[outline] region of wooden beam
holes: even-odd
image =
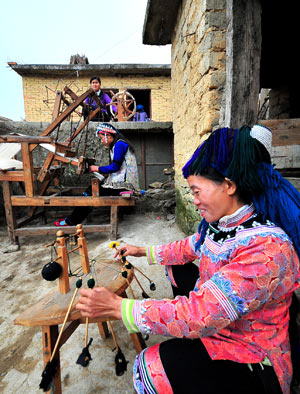
[[[11,181],[24,182],[24,175],[23,171],[17,170],[13,170],[9,171],[0,171],[0,181]]]
[[[94,207],[107,206],[134,206],[135,202],[134,198],[110,197],[93,197],[79,196],[75,197],[71,196],[62,196],[58,197],[42,196],[27,197],[18,195],[19,196],[11,196],[12,206],[72,206],[70,207],[79,206],[90,206]]]
[[[300,119],[275,119],[273,120],[260,120],[259,123],[269,128],[272,132],[272,146],[283,146],[300,145]]]
[[[89,89],[75,100],[61,115],[59,115],[57,119],[48,126],[41,134],[41,136],[47,136],[74,111],[86,98],[94,92],[92,89]]]
[[[73,92],[67,85],[64,89],[64,92],[70,96],[74,101],[77,100],[78,96],[75,92]],[[86,107],[85,101],[84,103],[83,101],[80,105],[83,107]]]
[[[49,235],[56,234],[58,230],[58,227],[52,226],[53,227],[48,226],[46,227],[38,226],[40,227],[31,227],[15,229],[15,235],[22,236],[32,236]],[[85,233],[100,232],[110,232],[111,228],[110,224],[105,224],[107,225],[84,225],[84,229]],[[67,233],[74,233],[76,230],[76,226],[66,226],[62,228],[64,228],[64,232]]]
[[[23,142],[32,144],[39,143],[48,143],[53,144],[53,139],[52,139],[49,137],[29,136],[9,135],[2,135],[4,136],[0,136],[0,143],[23,143]]]
[[[78,166],[78,160],[73,160],[67,157],[62,156],[55,154],[54,158],[52,159],[55,160],[69,164],[71,164],[75,166]]]
[[[80,96],[62,113],[42,132],[40,136],[46,136],[53,132],[74,110],[90,95],[94,92],[91,88],[88,90]],[[31,147],[31,151],[35,149],[37,145],[32,145]]]
[[[47,174],[49,168],[52,162],[54,157],[54,153],[50,152],[49,152],[43,165],[37,177],[37,180],[42,183],[44,181]]]
[[[80,324],[80,322],[79,320],[75,320],[71,322],[68,325],[64,330],[60,339],[59,345],[58,348],[59,350],[63,345],[63,344],[67,342],[67,341]]]
[[[100,110],[100,108],[99,107],[89,114],[89,115],[81,124],[77,129],[66,141],[69,142],[73,141],[77,136],[89,122]]]
[[[52,121],[54,121],[59,115],[60,108],[61,104],[62,97],[62,93],[61,91],[57,91],[56,94],[54,106],[52,114]]]

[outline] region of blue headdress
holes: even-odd
[[[272,133],[267,127],[256,125],[251,128],[244,126],[239,129],[224,128],[214,131],[206,141],[200,145],[191,158],[182,169],[185,179],[190,175],[207,175],[210,168],[214,168],[221,175],[234,181],[240,194],[248,195],[253,201],[257,211],[265,218],[269,219],[284,230],[292,240],[297,253],[300,258],[300,194],[289,181],[283,178],[279,172],[275,170],[270,161],[272,138]],[[200,224],[198,231],[202,234],[196,247],[200,247],[209,224],[203,219]]]

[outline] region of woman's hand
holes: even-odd
[[[132,256],[139,257],[146,256],[146,248],[144,247],[140,247],[127,244],[123,245],[117,249],[115,254],[114,257],[115,258],[121,254],[121,256]]]
[[[100,317],[107,318],[112,317],[116,319],[121,319],[121,304],[123,299],[104,287],[96,287],[92,289],[88,289],[82,288],[80,291],[80,296],[76,305],[76,309],[80,311],[82,316],[93,318],[96,317]]]
[[[89,172],[99,172],[99,167],[95,165],[91,165],[90,167],[89,165]]]

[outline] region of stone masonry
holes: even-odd
[[[182,176],[181,168],[191,156],[194,151],[212,129],[219,125],[221,102],[222,102],[226,71],[225,69],[226,61],[225,47],[226,41],[226,0],[183,0],[180,8],[172,39],[172,77],[171,86],[173,101],[174,159],[175,157],[175,181],[177,192],[176,218],[182,228],[186,232],[194,231],[195,221],[199,222],[199,215],[195,212],[190,195],[187,190],[187,185]]]

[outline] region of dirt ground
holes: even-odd
[[[42,392],[39,388],[43,367],[42,354],[42,337],[40,327],[34,328],[14,325],[14,319],[23,311],[43,297],[51,289],[58,286],[57,282],[47,282],[41,278],[41,269],[50,259],[50,251],[44,246],[56,238],[52,236],[20,237],[20,243],[21,247],[19,251],[5,253],[9,244],[6,227],[4,224],[0,229],[0,254],[1,266],[0,275],[1,281],[0,296],[2,300],[1,304],[0,325],[1,347],[0,370],[0,392],[4,394],[20,393],[33,394]],[[112,350],[114,346],[112,338],[104,340],[100,337],[97,325],[92,323],[89,328],[89,336],[94,338],[90,349],[92,360],[87,368],[76,365],[76,361],[83,347],[85,326],[81,325],[63,346],[61,350],[61,369],[63,394],[80,393],[126,394],[135,392],[132,385],[132,368],[136,353],[130,338],[121,322],[117,321],[112,324],[120,347],[129,363],[127,370],[123,376],[116,377],[114,359],[115,354]],[[133,214],[124,216],[119,225],[119,241],[139,245],[159,244],[183,238],[183,234],[172,220],[163,219],[152,214]],[[129,258],[131,262],[139,268],[156,283],[156,291],[150,292],[148,282],[144,277],[137,274],[146,291],[154,298],[171,297],[171,291],[162,267],[148,266],[145,258]],[[114,253],[108,246],[111,241],[105,233],[86,235],[89,254],[90,258],[112,259]],[[162,337],[152,337],[146,342],[149,346],[165,339]],[[133,287],[137,298],[141,298],[141,292],[134,282]]]

